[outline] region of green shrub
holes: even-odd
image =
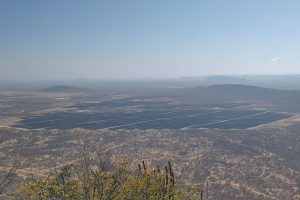
[[[63,199],[64,200],[124,200],[170,200],[193,199],[201,199],[197,195],[197,190],[192,187],[181,187],[176,184],[175,176],[171,166],[170,162],[161,170],[158,165],[155,170],[148,170],[143,160],[142,166],[139,164],[137,170],[127,170],[128,166],[125,162],[115,163],[111,163],[108,159],[104,159],[103,157],[84,154],[78,162],[71,164],[65,166],[59,170],[45,178],[34,178],[28,179],[17,188],[15,199],[42,200],[46,200],[50,199],[57,200]]]

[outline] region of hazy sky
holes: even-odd
[[[60,79],[65,78],[74,79],[79,77],[97,79],[137,78],[154,77],[160,78],[203,75],[212,74],[284,74],[300,73],[300,0],[166,0],[99,0],[95,1],[57,0],[42,1],[20,0],[0,0],[0,80],[13,80]]]

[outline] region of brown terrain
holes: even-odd
[[[19,159],[20,163],[17,170],[18,177],[15,181],[17,182],[31,175],[40,176],[46,176],[52,169],[76,160],[74,153],[85,140],[91,146],[109,154],[113,160],[127,159],[130,167],[135,168],[141,160],[145,160],[151,166],[162,165],[169,160],[173,163],[179,185],[191,182],[201,188],[205,188],[208,183],[209,199],[232,200],[252,199],[257,200],[270,200],[300,199],[300,115],[296,112],[278,112],[278,107],[262,102],[242,102],[232,105],[213,105],[184,103],[181,98],[159,98],[155,96],[135,96],[133,100],[131,94],[97,94],[86,92],[69,92],[1,92],[0,107],[0,170],[2,174],[8,170],[14,160]],[[268,120],[261,125],[256,118],[269,112],[274,112],[276,117],[269,115],[258,119]],[[211,117],[214,123],[201,122],[202,118],[196,118],[206,112],[204,119]],[[186,114],[183,118],[175,112]],[[83,121],[87,116],[91,117],[89,121]],[[194,113],[195,108],[199,109],[199,113]],[[103,118],[111,114],[113,118]],[[120,120],[115,118],[121,115]]]

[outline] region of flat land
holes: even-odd
[[[211,199],[240,200],[244,199],[263,200],[276,199],[280,200],[291,199],[299,199],[300,171],[300,136],[299,131],[300,127],[299,114],[292,112],[282,112],[275,104],[258,101],[241,101],[218,103],[189,102],[180,97],[149,95],[135,95],[128,93],[60,93],[38,92],[0,92],[0,177],[17,157],[22,161],[17,171],[19,176],[18,181],[31,175],[40,176],[46,176],[54,166],[62,166],[77,159],[75,152],[80,149],[83,141],[88,141],[91,147],[96,147],[109,154],[113,160],[128,159],[133,170],[144,159],[149,166],[164,165],[169,159],[172,163],[180,184],[187,184],[191,181],[202,189],[209,182]]]
[[[101,102],[89,102],[91,97],[88,97],[85,103],[83,98],[80,103],[69,102],[73,105],[69,105],[59,108],[53,109],[48,112],[40,114],[28,115],[21,116],[19,122],[13,126],[15,127],[33,129],[37,129],[41,128],[48,129],[63,129],[82,128],[94,130],[101,129],[171,129],[194,128],[208,128],[231,129],[244,129],[272,122],[290,117],[292,114],[271,111],[266,109],[260,110],[253,108],[248,108],[249,104],[241,103],[213,104],[186,104],[182,102],[171,99],[139,98],[124,98],[108,100]],[[63,112],[54,110],[66,110]]]

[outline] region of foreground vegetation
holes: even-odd
[[[134,170],[130,169],[126,162],[111,162],[108,157],[104,156],[100,153],[88,153],[84,150],[79,160],[73,163],[68,164],[60,169],[55,169],[51,175],[43,178],[30,178],[18,187],[16,192],[12,196],[13,199],[40,200],[56,199],[77,200],[125,200],[168,200],[197,199],[202,199],[202,192],[191,186],[187,187],[182,187],[177,185],[175,175],[170,162],[162,169],[158,166],[154,169],[148,169],[144,161]]]

